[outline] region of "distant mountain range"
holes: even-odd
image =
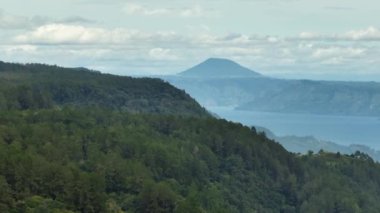
[[[350,82],[328,81],[296,80],[291,80],[279,79],[267,77],[242,66],[230,60],[211,58],[177,75],[169,76],[164,76],[163,78],[179,88],[183,89],[204,106],[232,106],[238,110],[289,113],[298,113],[359,116],[380,116],[380,83],[370,82]],[[380,160],[380,153],[365,146],[357,145],[344,146],[328,141],[319,140],[313,137],[302,137],[292,136],[278,137],[273,134],[269,130],[265,130],[269,137],[279,142],[288,150],[292,152],[306,153],[310,150],[316,152],[322,149],[330,152],[353,153],[358,150],[368,154],[378,161]]]
[[[211,58],[177,75],[162,77],[166,80],[178,87],[185,90],[199,102],[205,106],[233,106],[241,110],[265,111],[269,112],[302,113],[336,115],[371,116],[380,116],[380,83],[370,82],[350,82],[328,81],[294,80],[288,80],[272,78],[264,76],[227,59],[219,59]]]
[[[353,144],[347,146],[338,144],[330,141],[320,140],[312,136],[303,136],[303,137],[291,135],[285,136],[278,136],[268,129],[263,127],[255,127],[258,132],[264,132],[268,138],[272,139],[278,142],[287,150],[291,152],[296,153],[306,154],[310,151],[317,153],[321,151],[325,151],[335,153],[339,152],[342,154],[353,154],[357,151],[359,151],[367,154],[376,161],[380,163],[380,151],[375,150],[365,145]]]

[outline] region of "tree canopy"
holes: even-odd
[[[0,82],[0,95],[3,105],[0,109],[0,212],[158,212],[197,213],[214,212],[377,212],[380,208],[380,165],[361,152],[350,155],[321,152],[302,156],[287,152],[283,147],[260,132],[242,125],[211,117],[195,102],[184,93],[159,80],[127,78],[107,75],[80,69],[68,69],[39,65],[21,65],[13,64],[10,69],[0,62]],[[149,105],[138,105],[137,110],[123,104],[110,105],[104,97],[126,94],[125,100],[139,102],[135,97],[145,97]],[[61,102],[55,98],[62,92],[53,93],[51,89],[63,82],[67,84],[62,91],[81,91],[81,86],[86,85],[98,92],[85,92],[81,95],[73,95]],[[55,72],[66,72],[65,78]],[[77,75],[78,71],[84,79],[76,79]],[[134,87],[139,89],[123,89],[124,82],[127,88]],[[162,86],[170,90],[156,90]],[[37,94],[43,94],[40,101]],[[38,77],[40,71],[44,77]]]

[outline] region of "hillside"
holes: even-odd
[[[81,69],[67,69],[41,65],[13,65],[18,69],[2,71],[1,93],[6,107],[0,108],[0,212],[76,212],[89,213],[93,212],[192,213],[213,212],[217,213],[262,212],[377,212],[380,207],[380,166],[369,157],[359,152],[351,155],[333,154],[321,152],[302,156],[289,153],[280,145],[254,129],[199,113],[202,109],[196,104],[191,108],[172,109],[172,105],[164,104],[145,107],[136,101],[126,107],[105,103],[102,95],[92,98],[92,94],[125,95],[117,98],[128,100],[132,97],[145,97],[149,103],[157,103],[157,95],[175,103],[183,103],[180,98],[189,96],[159,80],[147,79],[136,79],[106,75]],[[59,103],[50,89],[62,81],[67,87],[63,91],[71,89],[76,92],[84,85],[96,92],[72,96]],[[32,99],[14,98],[24,94],[15,89],[26,84],[31,88],[37,87],[39,93],[32,92]],[[158,88],[166,86],[171,89],[163,94],[155,92],[150,88]],[[46,97],[52,102],[36,101],[35,97]],[[153,114],[152,108],[160,109]],[[122,85],[130,89],[126,92]],[[16,105],[8,105],[17,100]],[[87,78],[77,79],[78,75]],[[50,86],[36,87],[40,84]],[[179,94],[175,98],[170,94]],[[51,103],[46,105],[36,103]]]
[[[63,212],[249,212],[311,212],[316,211],[331,212],[336,208],[341,212],[376,212],[380,207],[378,203],[380,186],[380,166],[361,153],[349,156],[337,154],[320,153],[316,155],[296,156],[285,151],[281,146],[262,135],[240,125],[212,118],[183,118],[170,116],[129,114],[106,110],[86,109],[66,109],[60,110],[30,110],[22,112],[2,111],[0,115],[0,212],[14,210],[20,212],[58,211]]]
[[[223,78],[230,77],[228,78],[243,77],[259,77],[260,74],[240,65],[233,61],[227,59],[215,58],[211,58],[183,72],[179,73],[179,76],[189,77],[202,78]]]
[[[135,78],[110,75],[88,70],[84,68],[65,68],[54,66],[35,64],[29,64],[23,65],[0,62],[0,109],[33,109],[69,106],[76,106],[97,107],[121,110],[131,112],[158,113],[163,114],[175,114],[199,116],[208,116],[208,113],[195,101],[186,93],[177,89],[169,84],[158,79],[144,78]]]

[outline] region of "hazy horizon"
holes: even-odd
[[[141,1],[69,0],[34,0],[25,2],[20,0],[4,0],[0,8],[0,48],[1,60],[12,62],[33,62],[54,64],[71,67],[86,67],[108,73],[123,75],[157,75],[174,74],[185,70],[211,57],[227,58],[264,75],[273,77],[327,80],[351,80],[380,81],[379,58],[380,27],[376,20],[380,11],[379,2],[372,0],[357,1],[353,0],[344,1],[288,0],[284,1],[272,0],[222,0],[194,1],[184,0],[175,2],[167,0],[158,1],[146,0]]]

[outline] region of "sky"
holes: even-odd
[[[307,78],[311,79],[380,81],[380,2],[376,0],[207,0],[26,0],[1,0],[0,9],[0,60],[10,62],[55,64],[70,67],[85,67],[108,73],[123,75],[154,75],[178,73],[211,57],[228,58],[265,75],[286,78]]]

